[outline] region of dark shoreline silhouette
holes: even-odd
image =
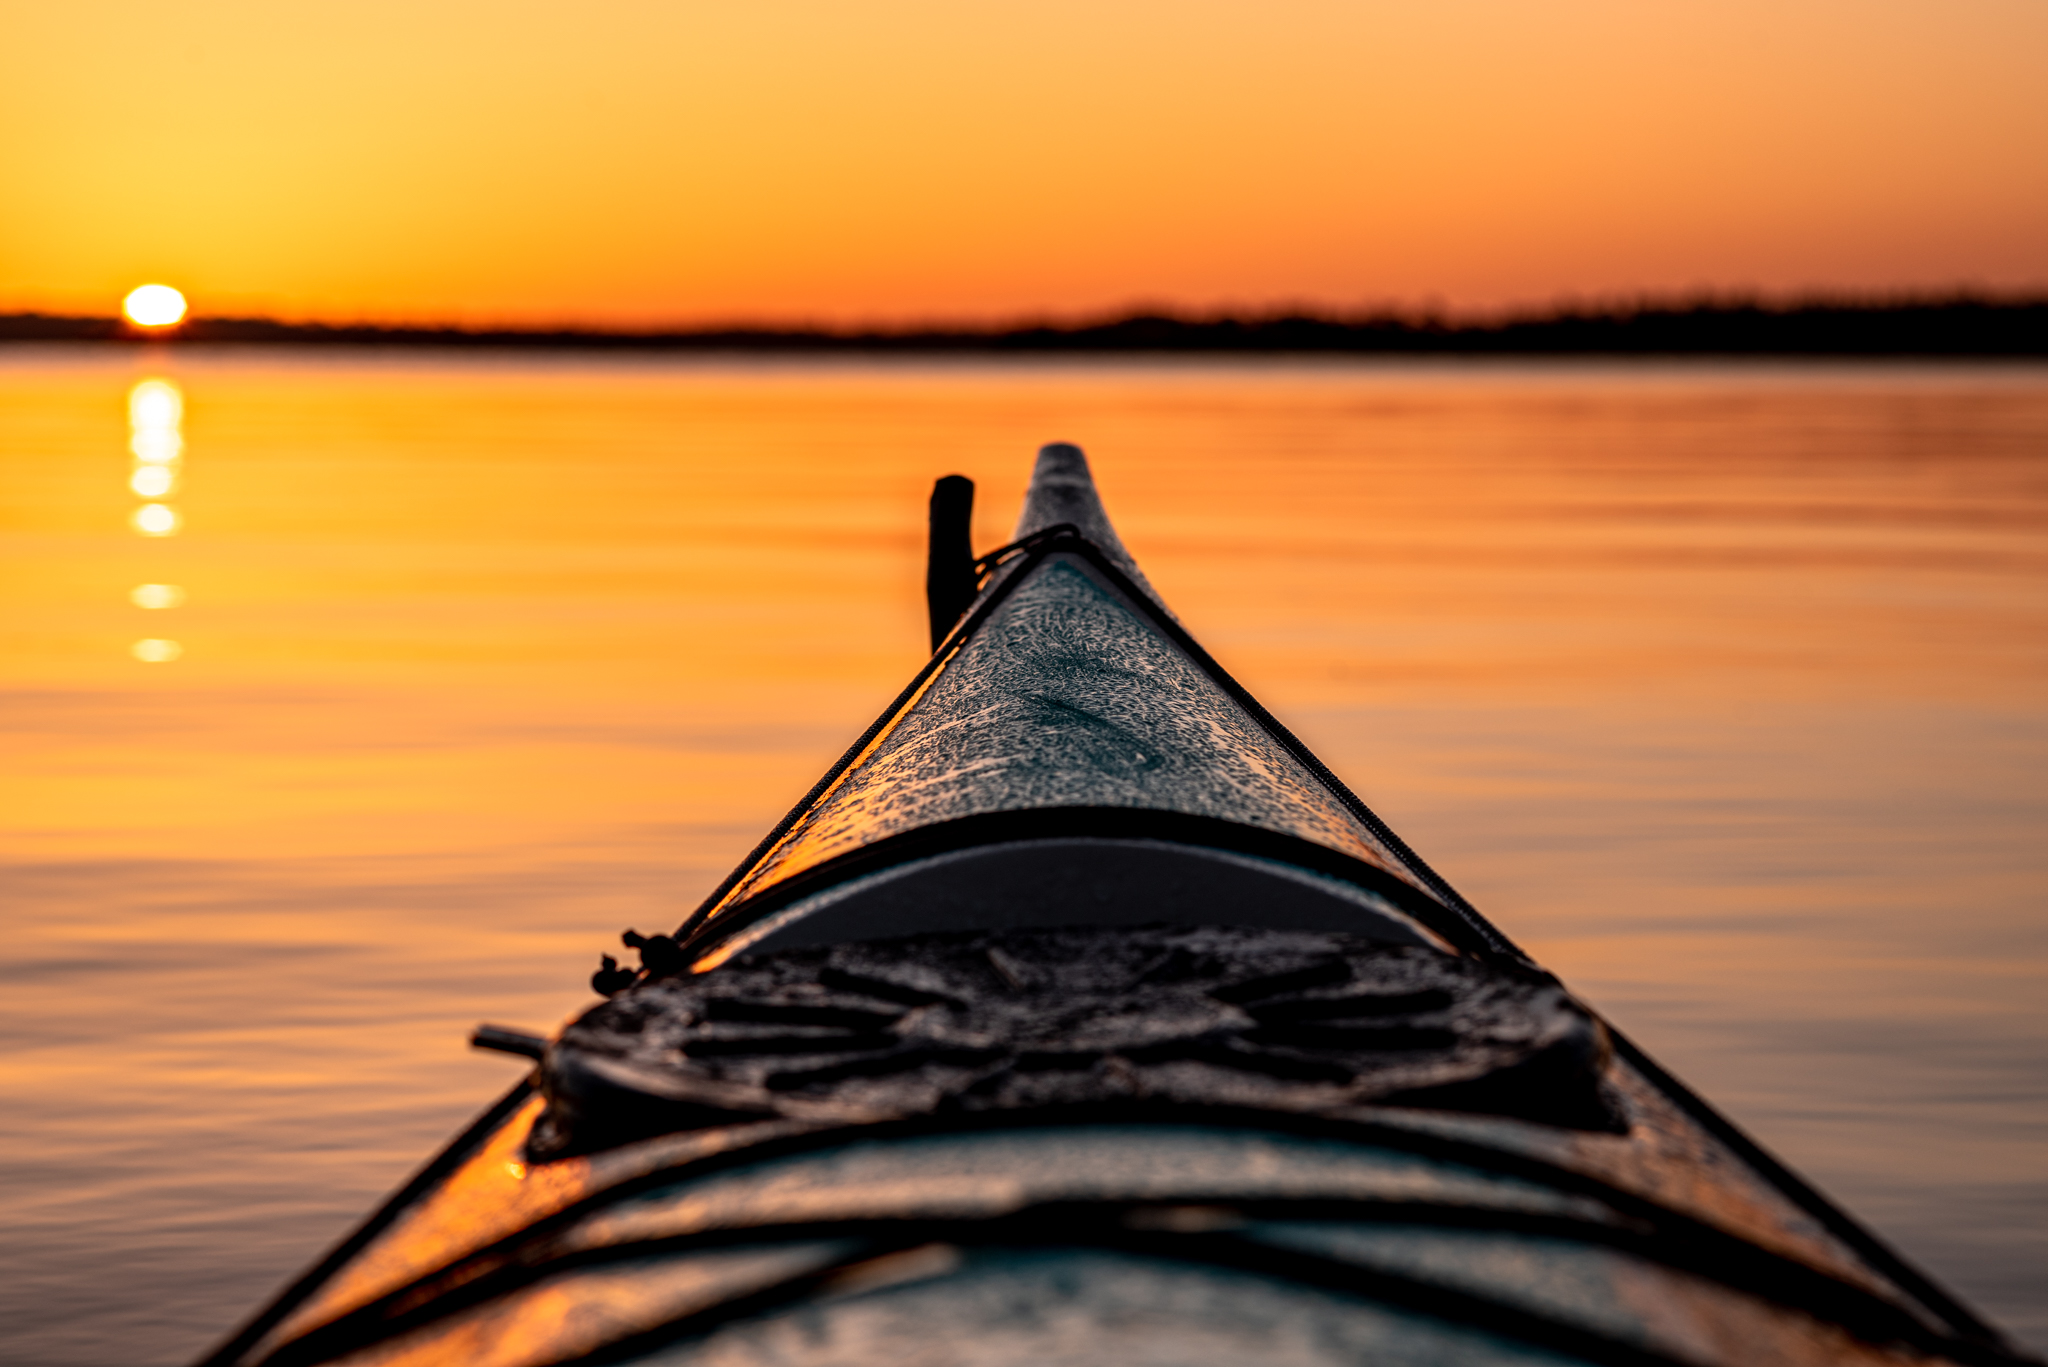
[[[1958,297],[1873,301],[1647,303],[1610,309],[1567,309],[1486,319],[1447,319],[1428,315],[1276,313],[1237,317],[1138,313],[1105,319],[1008,325],[932,325],[861,329],[741,324],[668,330],[618,330],[291,323],[259,318],[194,318],[165,333],[146,335],[116,318],[20,313],[0,316],[0,342],[164,342],[220,344],[787,353],[1012,354],[1298,354],[1910,357],[2048,357],[2048,298]]]

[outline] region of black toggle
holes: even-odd
[[[648,977],[657,978],[685,971],[690,961],[673,937],[667,935],[643,936],[636,931],[628,929],[621,936],[623,944],[639,951],[643,970]]]
[[[634,970],[622,968],[612,955],[602,955],[600,969],[592,975],[590,982],[594,991],[605,997],[614,996],[632,986],[639,976]]]
[[[937,479],[929,502],[929,535],[926,585],[932,649],[936,650],[971,605],[978,592],[976,562],[972,552],[971,521],[974,493],[973,481],[957,474]]]

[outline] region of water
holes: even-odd
[[[977,544],[1004,540],[1038,442],[1082,441],[1129,546],[1196,635],[1502,927],[1783,1156],[1995,1317],[2048,1348],[2048,839],[2048,368],[1312,364],[831,364],[15,349],[0,353],[0,702],[4,904],[0,1008],[0,1308],[9,1362],[173,1364],[200,1351],[332,1241],[519,1071],[462,1043],[479,1019],[544,1029],[590,1002],[584,979],[622,927],[673,924],[881,708],[922,659],[922,500],[941,472],[978,480]],[[142,536],[130,516],[153,501],[178,522],[172,535]],[[139,585],[183,590],[179,606],[137,607]]]

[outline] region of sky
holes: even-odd
[[[680,0],[351,0],[0,0],[0,308],[110,314],[133,285],[157,279],[186,291],[197,313],[318,320],[644,326],[739,321],[882,323],[1088,315],[1145,305],[1192,311],[1430,306],[1462,313],[1653,294],[2048,290],[2048,5],[2039,0],[1405,0],[1174,1]]]

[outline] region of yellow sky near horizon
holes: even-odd
[[[1188,308],[1440,303],[1455,309],[1702,288],[1872,291],[2048,287],[2048,7],[2037,0],[1734,0],[1708,7],[1597,0],[1220,4],[882,1],[863,5],[595,0],[580,7],[472,0],[339,6],[230,0],[73,0],[62,6],[9,5],[0,30],[0,307],[108,313],[132,285],[157,278],[187,291],[196,312],[342,320],[637,324],[737,319],[868,321],[1090,312],[1146,301]]]

